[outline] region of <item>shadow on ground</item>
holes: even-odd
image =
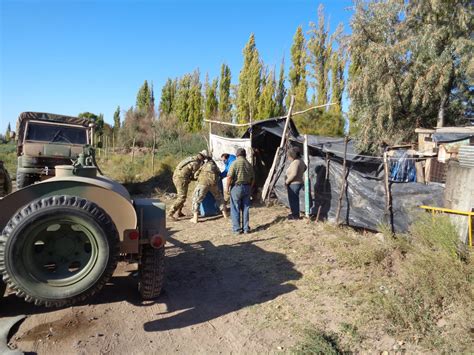
[[[235,244],[216,246],[209,241],[187,244],[171,237],[167,249],[166,270],[166,282],[162,295],[153,302],[142,302],[137,291],[137,280],[130,266],[124,276],[113,277],[101,291],[86,302],[77,306],[107,304],[125,301],[137,307],[146,307],[153,304],[165,304],[167,312],[157,315],[157,319],[144,323],[144,330],[152,332],[180,328],[208,321],[249,306],[265,302],[297,289],[290,282],[301,278],[302,274],[295,270],[294,264],[289,261],[284,254],[266,251],[255,245],[255,241],[247,241]],[[38,307],[12,295],[0,299],[0,317],[7,317],[22,314],[30,315],[51,312],[57,308]]]
[[[216,246],[208,241],[191,244],[185,244],[175,239],[170,238],[175,247],[170,249],[170,255],[168,259],[168,265],[166,293],[161,301],[167,305],[167,312],[158,315],[158,319],[144,323],[144,329],[151,332],[181,328],[211,320],[246,307],[272,300],[280,295],[294,291],[297,287],[287,282],[300,279],[303,275],[294,269],[294,264],[289,261],[284,254],[266,251],[255,245],[253,240],[236,244]]]

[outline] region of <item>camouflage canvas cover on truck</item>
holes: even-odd
[[[17,154],[18,158],[17,177],[17,187],[22,188],[42,179],[44,177],[55,176],[54,165],[70,165],[72,160],[77,158],[79,153],[81,153],[85,145],[89,144],[90,140],[89,128],[90,120],[81,118],[63,115],[37,112],[22,112],[18,118],[17,125]]]

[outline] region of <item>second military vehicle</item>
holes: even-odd
[[[72,164],[72,159],[76,159],[83,150],[84,146],[91,143],[91,122],[87,119],[55,114],[35,112],[23,112],[18,117],[16,134],[17,144],[17,152],[18,162],[16,180],[17,188],[22,188],[44,179],[55,175],[55,165],[68,165]]]

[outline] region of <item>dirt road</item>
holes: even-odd
[[[323,243],[330,243],[338,238],[328,225],[303,221],[286,221],[286,208],[276,206],[271,208],[260,207],[251,209],[251,225],[254,230],[252,234],[235,236],[230,233],[230,223],[217,216],[195,225],[184,219],[178,222],[169,222],[170,236],[167,245],[167,276],[163,294],[153,302],[140,302],[136,288],[135,265],[122,261],[110,283],[97,295],[85,304],[59,310],[39,308],[25,302],[13,295],[9,295],[0,301],[0,317],[7,317],[22,314],[28,315],[11,340],[11,345],[23,351],[41,354],[110,354],[229,353],[246,354],[288,352],[301,342],[305,329],[315,329],[326,334],[340,334],[346,350],[392,350],[398,342],[374,324],[355,324],[354,319],[360,319],[361,305],[351,301],[352,288],[357,289],[369,279],[370,275],[345,271],[337,264],[336,255]]]

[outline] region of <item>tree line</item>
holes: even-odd
[[[243,65],[234,82],[230,67],[223,62],[218,78],[210,78],[206,74],[203,81],[199,68],[178,78],[169,78],[161,89],[160,100],[156,108],[153,85],[146,80],[138,91],[135,106],[123,111],[118,107],[114,114],[114,125],[105,124],[102,114],[80,113],[84,117],[89,117],[97,121],[97,131],[100,137],[112,136],[123,145],[129,146],[134,142],[139,145],[151,145],[153,132],[166,122],[168,128],[179,126],[184,132],[197,132],[203,129],[203,119],[216,119],[241,123],[278,116],[285,114],[291,95],[295,96],[295,110],[302,110],[311,106],[330,102],[335,104],[325,108],[311,111],[294,119],[301,132],[331,136],[343,136],[345,123],[349,123],[350,135],[358,140],[360,149],[364,151],[375,151],[379,145],[412,141],[415,127],[429,127],[466,124],[473,118],[474,86],[473,31],[474,13],[472,1],[450,0],[369,1],[355,0],[353,8],[354,12],[350,22],[352,32],[350,36],[345,35],[342,23],[331,33],[321,5],[318,10],[317,21],[309,24],[306,30],[300,25],[296,30],[290,52],[289,73],[285,73],[284,57],[278,69],[265,64],[258,51],[255,34],[251,34],[242,52]],[[349,106],[347,118],[342,111],[343,95],[347,95]]]

